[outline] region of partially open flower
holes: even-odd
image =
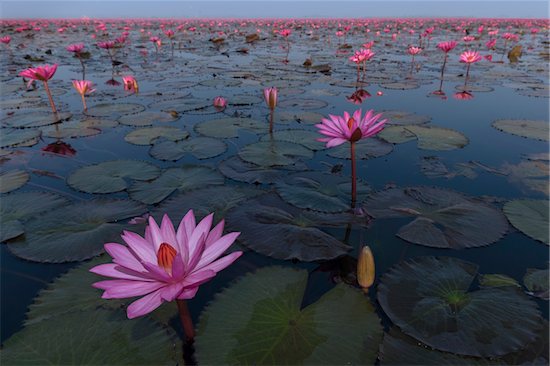
[[[276,106],[277,102],[277,97],[278,91],[276,87],[272,87],[268,88],[264,88],[264,98],[268,107],[272,110],[274,110]]]
[[[224,98],[220,96],[218,96],[214,98],[213,104],[215,108],[219,111],[223,111],[227,106],[227,100]]]
[[[365,290],[366,290],[373,285],[375,278],[375,264],[373,255],[371,249],[367,246],[363,246],[359,254],[357,266],[357,280],[360,286]]]
[[[124,85],[124,90],[132,92],[137,94],[139,90],[138,84],[136,79],[132,76],[128,75],[129,76],[124,76],[122,77]]]

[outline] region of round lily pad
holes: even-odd
[[[304,146],[288,142],[273,140],[268,141],[264,141],[248,145],[241,149],[238,154],[241,159],[248,162],[263,166],[284,166],[294,164],[301,159],[311,159],[313,156],[313,152]]]
[[[322,100],[314,99],[296,98],[291,99],[287,99],[282,101],[278,103],[278,107],[287,109],[288,108],[293,109],[291,108],[305,110],[317,109],[321,109],[327,106],[329,104]]]
[[[215,79],[205,80],[198,83],[200,84],[198,85],[210,87],[221,88],[233,87],[238,86],[242,84],[242,81],[238,80],[231,80],[220,79],[219,78]]]
[[[303,261],[311,261],[332,259],[344,254],[351,248],[335,238],[320,230],[320,227],[342,227],[353,221],[354,217],[348,214],[326,214],[302,210],[285,203],[274,192],[244,202],[230,211],[226,218],[229,227],[233,230],[242,232],[239,239],[246,247],[265,255],[279,259],[297,259]]]
[[[513,287],[484,287],[477,290],[471,290],[479,268],[472,263],[449,257],[419,257],[400,263],[392,268],[382,276],[378,289],[378,300],[384,311],[389,317],[403,332],[436,349],[457,354],[481,357],[501,356],[521,349],[537,338],[542,319],[535,303],[527,298],[521,291]]]
[[[27,326],[7,340],[3,345],[2,358],[4,364],[15,365],[93,365],[138,364],[173,365],[180,361],[174,334],[150,319],[145,318],[129,321],[123,312],[103,309],[96,309],[92,311],[76,311],[64,314]],[[28,348],[32,344],[32,353]]]
[[[523,278],[523,282],[525,286],[531,295],[541,298],[548,301],[550,296],[550,282],[549,284],[550,273],[549,269],[540,269],[528,268],[526,273]]]
[[[397,236],[412,243],[439,248],[451,248],[455,249],[476,247],[488,245],[498,240],[506,233],[508,226],[506,219],[500,211],[484,203],[469,198],[457,192],[445,189],[428,187],[411,187],[409,188],[395,188],[376,192],[364,203],[364,207],[371,216],[378,218],[412,217],[412,221],[399,229]]]
[[[122,117],[118,119],[118,122],[125,125],[136,126],[148,126],[152,125],[156,122],[171,122],[179,119],[172,114],[165,112],[148,111],[144,111],[144,112],[128,115]]]
[[[74,123],[66,124],[67,123],[53,125],[42,129],[42,134],[43,136],[57,139],[74,138],[93,136],[101,133],[101,130],[97,128],[93,128],[84,124],[78,123]]]
[[[178,168],[171,168],[167,169],[157,178],[150,182],[136,182],[130,187],[128,191],[132,199],[148,204],[154,204],[160,202],[174,192],[177,191],[183,192],[204,187],[210,185],[223,185],[224,181],[224,177],[216,171],[210,168],[202,166],[185,166]]]
[[[228,103],[229,105],[236,106],[247,106],[260,103],[262,102],[262,98],[252,95],[234,95],[229,98]]]
[[[321,120],[326,117],[321,114],[315,112],[305,111],[279,111],[275,110],[275,123],[279,123],[286,124],[294,122],[302,124],[314,124],[321,123]]]
[[[72,117],[72,113],[66,113],[60,112],[56,113],[34,112],[27,113],[15,114],[13,116],[3,119],[1,122],[3,126],[18,128],[22,128],[39,127],[53,124],[68,120]]]
[[[398,111],[392,110],[390,111],[383,111],[382,113],[384,119],[387,119],[387,124],[394,125],[412,125],[423,124],[428,123],[431,119],[431,117],[426,115],[419,115],[411,112],[403,111]]]
[[[268,183],[273,183],[293,171],[300,171],[307,170],[307,166],[303,163],[299,162],[295,164],[282,167],[277,167],[261,166],[244,161],[237,156],[233,156],[219,163],[218,168],[222,174],[231,179],[238,181],[257,184]]]
[[[311,171],[292,174],[276,185],[277,193],[287,202],[297,207],[325,212],[340,212],[350,210],[351,188],[351,179],[331,174]],[[363,201],[366,197],[370,190],[367,184],[360,180],[357,180],[357,198],[359,202]]]
[[[416,89],[420,87],[421,86],[417,83],[413,81],[410,81],[406,82],[391,82],[381,83],[380,85],[382,88],[394,90],[407,90]]]
[[[239,118],[232,117],[228,118],[217,119],[199,123],[195,126],[195,130],[199,133],[205,136],[217,138],[231,138],[238,137],[239,130],[243,130],[251,132],[262,133],[268,132],[268,123],[248,118]]]
[[[68,200],[56,194],[45,192],[26,192],[22,193],[16,193],[4,196],[1,200],[0,211],[0,243],[16,237],[25,232],[24,226],[24,222],[37,215],[56,209],[68,203]]]
[[[217,139],[206,137],[198,137],[194,138],[177,141],[164,140],[154,144],[150,150],[150,155],[157,159],[164,160],[177,161],[187,154],[191,154],[198,159],[205,159],[214,157],[222,154],[227,150],[227,146],[224,142]]]
[[[148,180],[156,178],[160,173],[160,169],[152,164],[146,162],[131,160],[113,160],[81,168],[72,173],[67,179],[67,183],[74,189],[89,193],[111,193],[125,190],[128,186],[126,179],[141,180]]]
[[[17,169],[7,170],[0,171],[0,193],[5,193],[10,192],[19,188],[23,186],[30,178],[29,174],[25,171]]]
[[[110,241],[116,241],[125,226],[117,222],[125,219],[138,216],[145,212],[145,207],[135,202],[124,200],[93,200],[79,202],[58,208],[59,212],[31,219],[25,225],[25,239],[8,244],[11,252],[18,257],[32,261],[40,262],[59,263],[85,260],[103,252],[103,244]]]
[[[548,121],[538,120],[498,120],[493,122],[492,126],[497,129],[504,132],[523,137],[545,141],[550,141],[550,124]]]
[[[468,138],[460,132],[446,128],[434,126],[428,126],[408,125],[406,126],[389,126],[379,133],[379,137],[391,143],[401,143],[416,139],[418,140],[418,149],[431,150],[442,151],[462,148],[468,144]]]
[[[386,155],[393,151],[393,145],[378,138],[367,138],[358,141],[355,145],[355,153],[357,159],[365,160]],[[351,159],[350,152],[350,144],[342,144],[342,145],[329,149],[328,154],[329,156],[342,159]]]
[[[24,129],[6,128],[2,128],[0,135],[0,148],[20,146],[25,144],[25,146],[29,143],[33,143],[33,145],[38,142],[38,140],[41,135],[41,131],[37,129]]]
[[[309,365],[332,364],[373,364],[377,356],[377,348],[382,336],[382,328],[373,307],[362,293],[344,284],[337,285],[312,304],[302,307],[303,298],[307,283],[308,271],[277,267],[266,267],[246,276],[224,291],[206,308],[201,317],[195,343],[197,359],[200,364],[292,364]]]
[[[103,104],[100,104],[89,107],[85,114],[89,116],[102,117],[109,117],[119,115],[124,115],[133,114],[144,111],[145,109],[144,105],[133,103],[107,103]]]
[[[298,129],[289,129],[287,130],[282,130],[274,131],[272,135],[267,134],[261,137],[260,141],[268,141],[272,139],[280,141],[283,141],[300,144],[314,151],[317,151],[325,149],[325,144],[316,140],[321,136],[317,132],[313,131]]]
[[[507,202],[504,206],[503,211],[510,222],[513,226],[528,236],[534,239],[550,245],[548,229],[549,225],[549,204],[547,200],[515,200]]]
[[[137,129],[130,132],[126,135],[124,139],[128,142],[132,144],[139,145],[153,145],[158,139],[162,138],[167,139],[172,141],[176,141],[185,139],[189,137],[189,133],[178,128],[173,126],[158,126],[154,127],[150,127]]]

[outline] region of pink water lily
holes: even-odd
[[[11,41],[11,37],[8,35],[4,36],[0,38],[0,43],[2,43],[8,45]]]
[[[137,80],[132,76],[128,75],[129,76],[124,76],[122,77],[124,86],[124,90],[132,92],[137,94],[139,90],[139,88]]]
[[[73,86],[78,93],[80,94],[82,101],[84,110],[86,111],[87,110],[87,106],[85,100],[85,96],[90,94],[94,92],[93,85],[94,84],[90,81],[86,80],[73,80],[72,82]]]
[[[278,90],[276,87],[272,87],[268,88],[265,88],[263,92],[264,94],[264,98],[267,105],[270,109],[270,122],[269,133],[273,133],[273,122],[274,110],[276,106],[277,102]]]
[[[56,71],[58,66],[57,63],[53,65],[47,65],[41,66],[34,68],[29,68],[19,73],[19,75],[25,78],[29,79],[28,86],[29,87],[35,79],[43,82],[53,113],[58,113],[54,102],[48,85],[48,81],[52,78]]]
[[[224,98],[220,96],[218,96],[214,98],[213,103],[214,107],[219,111],[223,111],[227,106],[227,100]]]
[[[77,53],[75,54],[81,53],[85,46],[83,43],[79,43],[77,44],[72,44],[66,47],[66,50],[70,52]]]
[[[191,299],[196,295],[200,285],[215,277],[217,273],[229,266],[243,254],[239,251],[220,257],[234,242],[240,233],[234,232],[223,235],[224,223],[223,219],[212,230],[213,214],[207,216],[196,225],[194,213],[191,209],[183,218],[176,231],[168,215],[164,215],[160,228],[153,218],[149,216],[149,224],[146,228],[144,237],[132,232],[124,231],[122,237],[126,245],[115,243],[104,244],[105,249],[113,259],[113,263],[102,264],[90,269],[92,273],[113,278],[113,279],[93,283],[93,287],[104,290],[102,298],[107,299],[127,298],[143,296],[128,306],[127,315],[130,319],[142,316],[151,312],[165,302],[177,301],[179,307],[182,300]],[[193,329],[185,329],[188,338],[193,338]]]

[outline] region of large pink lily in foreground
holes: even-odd
[[[48,81],[52,78],[56,71],[58,66],[57,63],[53,65],[47,65],[41,66],[34,68],[29,68],[19,73],[19,75],[25,78],[29,79],[27,87],[31,85],[34,80],[38,80],[43,82],[53,113],[58,113],[54,102],[48,85]]]

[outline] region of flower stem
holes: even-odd
[[[82,68],[82,80],[85,80],[85,65],[81,57],[79,55],[78,58],[81,64]]]
[[[351,172],[352,176],[351,178],[352,182],[351,189],[351,208],[354,209],[356,204],[356,171],[355,150],[355,144],[354,142],[350,142],[350,146],[351,168]]]
[[[186,339],[187,340],[193,340],[195,336],[195,332],[192,319],[186,302],[185,300],[176,299],[176,301],[178,308],[181,323],[183,327]]]
[[[464,90],[465,92],[466,90],[469,74],[470,66],[472,64],[468,63],[467,68],[467,72],[465,77]]]
[[[83,105],[84,111],[87,111],[87,107],[84,94],[81,94],[81,97]]]
[[[273,132],[273,125],[274,113],[274,109],[270,109],[270,122],[269,133],[272,134]]]
[[[57,110],[52,97],[48,84],[45,80],[44,83],[45,90],[47,94],[52,110],[52,111],[54,114],[57,113]]]
[[[445,55],[443,65],[441,71],[441,78],[440,82],[439,91],[442,91],[442,86],[444,78],[444,72],[447,60],[447,58],[448,54],[446,52]]]

